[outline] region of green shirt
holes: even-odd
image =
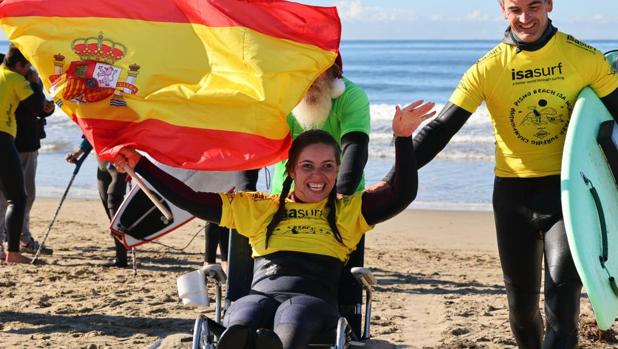
[[[343,136],[351,132],[362,132],[369,135],[370,129],[370,114],[368,97],[362,88],[350,81],[344,78],[346,88],[343,94],[333,100],[333,105],[329,115],[324,123],[320,128],[330,134],[340,143]],[[276,164],[272,185],[272,192],[277,194],[281,192],[283,183],[285,176],[285,160]],[[289,114],[287,119],[291,134],[293,139],[305,131],[297,122],[293,114]],[[356,190],[358,192],[364,190],[364,175]]]

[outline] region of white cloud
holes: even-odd
[[[404,19],[413,20],[415,17],[414,13],[409,11],[403,11],[392,8],[386,8],[378,6],[373,6],[365,4],[362,0],[339,0],[335,2],[340,16],[343,21],[354,22],[387,22],[400,20]]]
[[[584,24],[594,25],[615,23],[618,22],[618,16],[611,16],[603,14],[596,14],[589,16],[577,16],[573,17],[567,21],[571,23]]]
[[[435,22],[454,23],[489,23],[500,22],[502,21],[501,17],[493,14],[489,15],[478,9],[476,9],[460,16],[452,17],[447,17],[443,15],[435,15],[431,16],[431,21]]]

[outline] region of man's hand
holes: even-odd
[[[55,108],[55,104],[51,101],[46,100],[45,102],[44,100],[43,110],[45,114],[49,114],[53,112]]]

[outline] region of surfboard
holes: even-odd
[[[598,326],[601,330],[607,330],[612,326],[618,314],[618,286],[615,279],[618,275],[618,186],[617,182],[618,174],[612,171],[612,165],[616,165],[618,153],[618,127],[609,112],[595,93],[588,87],[581,92],[575,105],[567,132],[562,162],[561,183],[561,196],[565,225],[570,248],[575,264],[593,309]]]
[[[172,214],[172,219],[168,220],[164,216],[138,186],[134,186],[127,195],[112,220],[110,226],[112,233],[123,242],[127,248],[132,248],[157,239],[176,230],[194,218],[190,213],[181,209],[170,202],[157,192],[147,180],[143,179],[146,185],[150,188],[161,203],[168,208]],[[232,188],[233,173],[221,171],[196,171],[183,169],[157,164],[162,169],[183,182],[196,191],[213,192],[225,192]]]

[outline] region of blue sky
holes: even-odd
[[[493,39],[499,39],[506,25],[502,17],[496,0],[295,0],[303,3],[324,6],[337,6],[343,25],[343,39]],[[618,0],[554,0],[554,10],[550,16],[558,28],[581,39],[611,39],[618,40]],[[4,34],[0,32],[0,39],[6,40]]]
[[[343,25],[343,39],[499,39],[506,26],[501,14],[497,0],[299,0],[299,2],[323,6],[337,6]],[[549,14],[557,28],[581,39],[618,39],[618,0],[554,0],[554,10]]]

